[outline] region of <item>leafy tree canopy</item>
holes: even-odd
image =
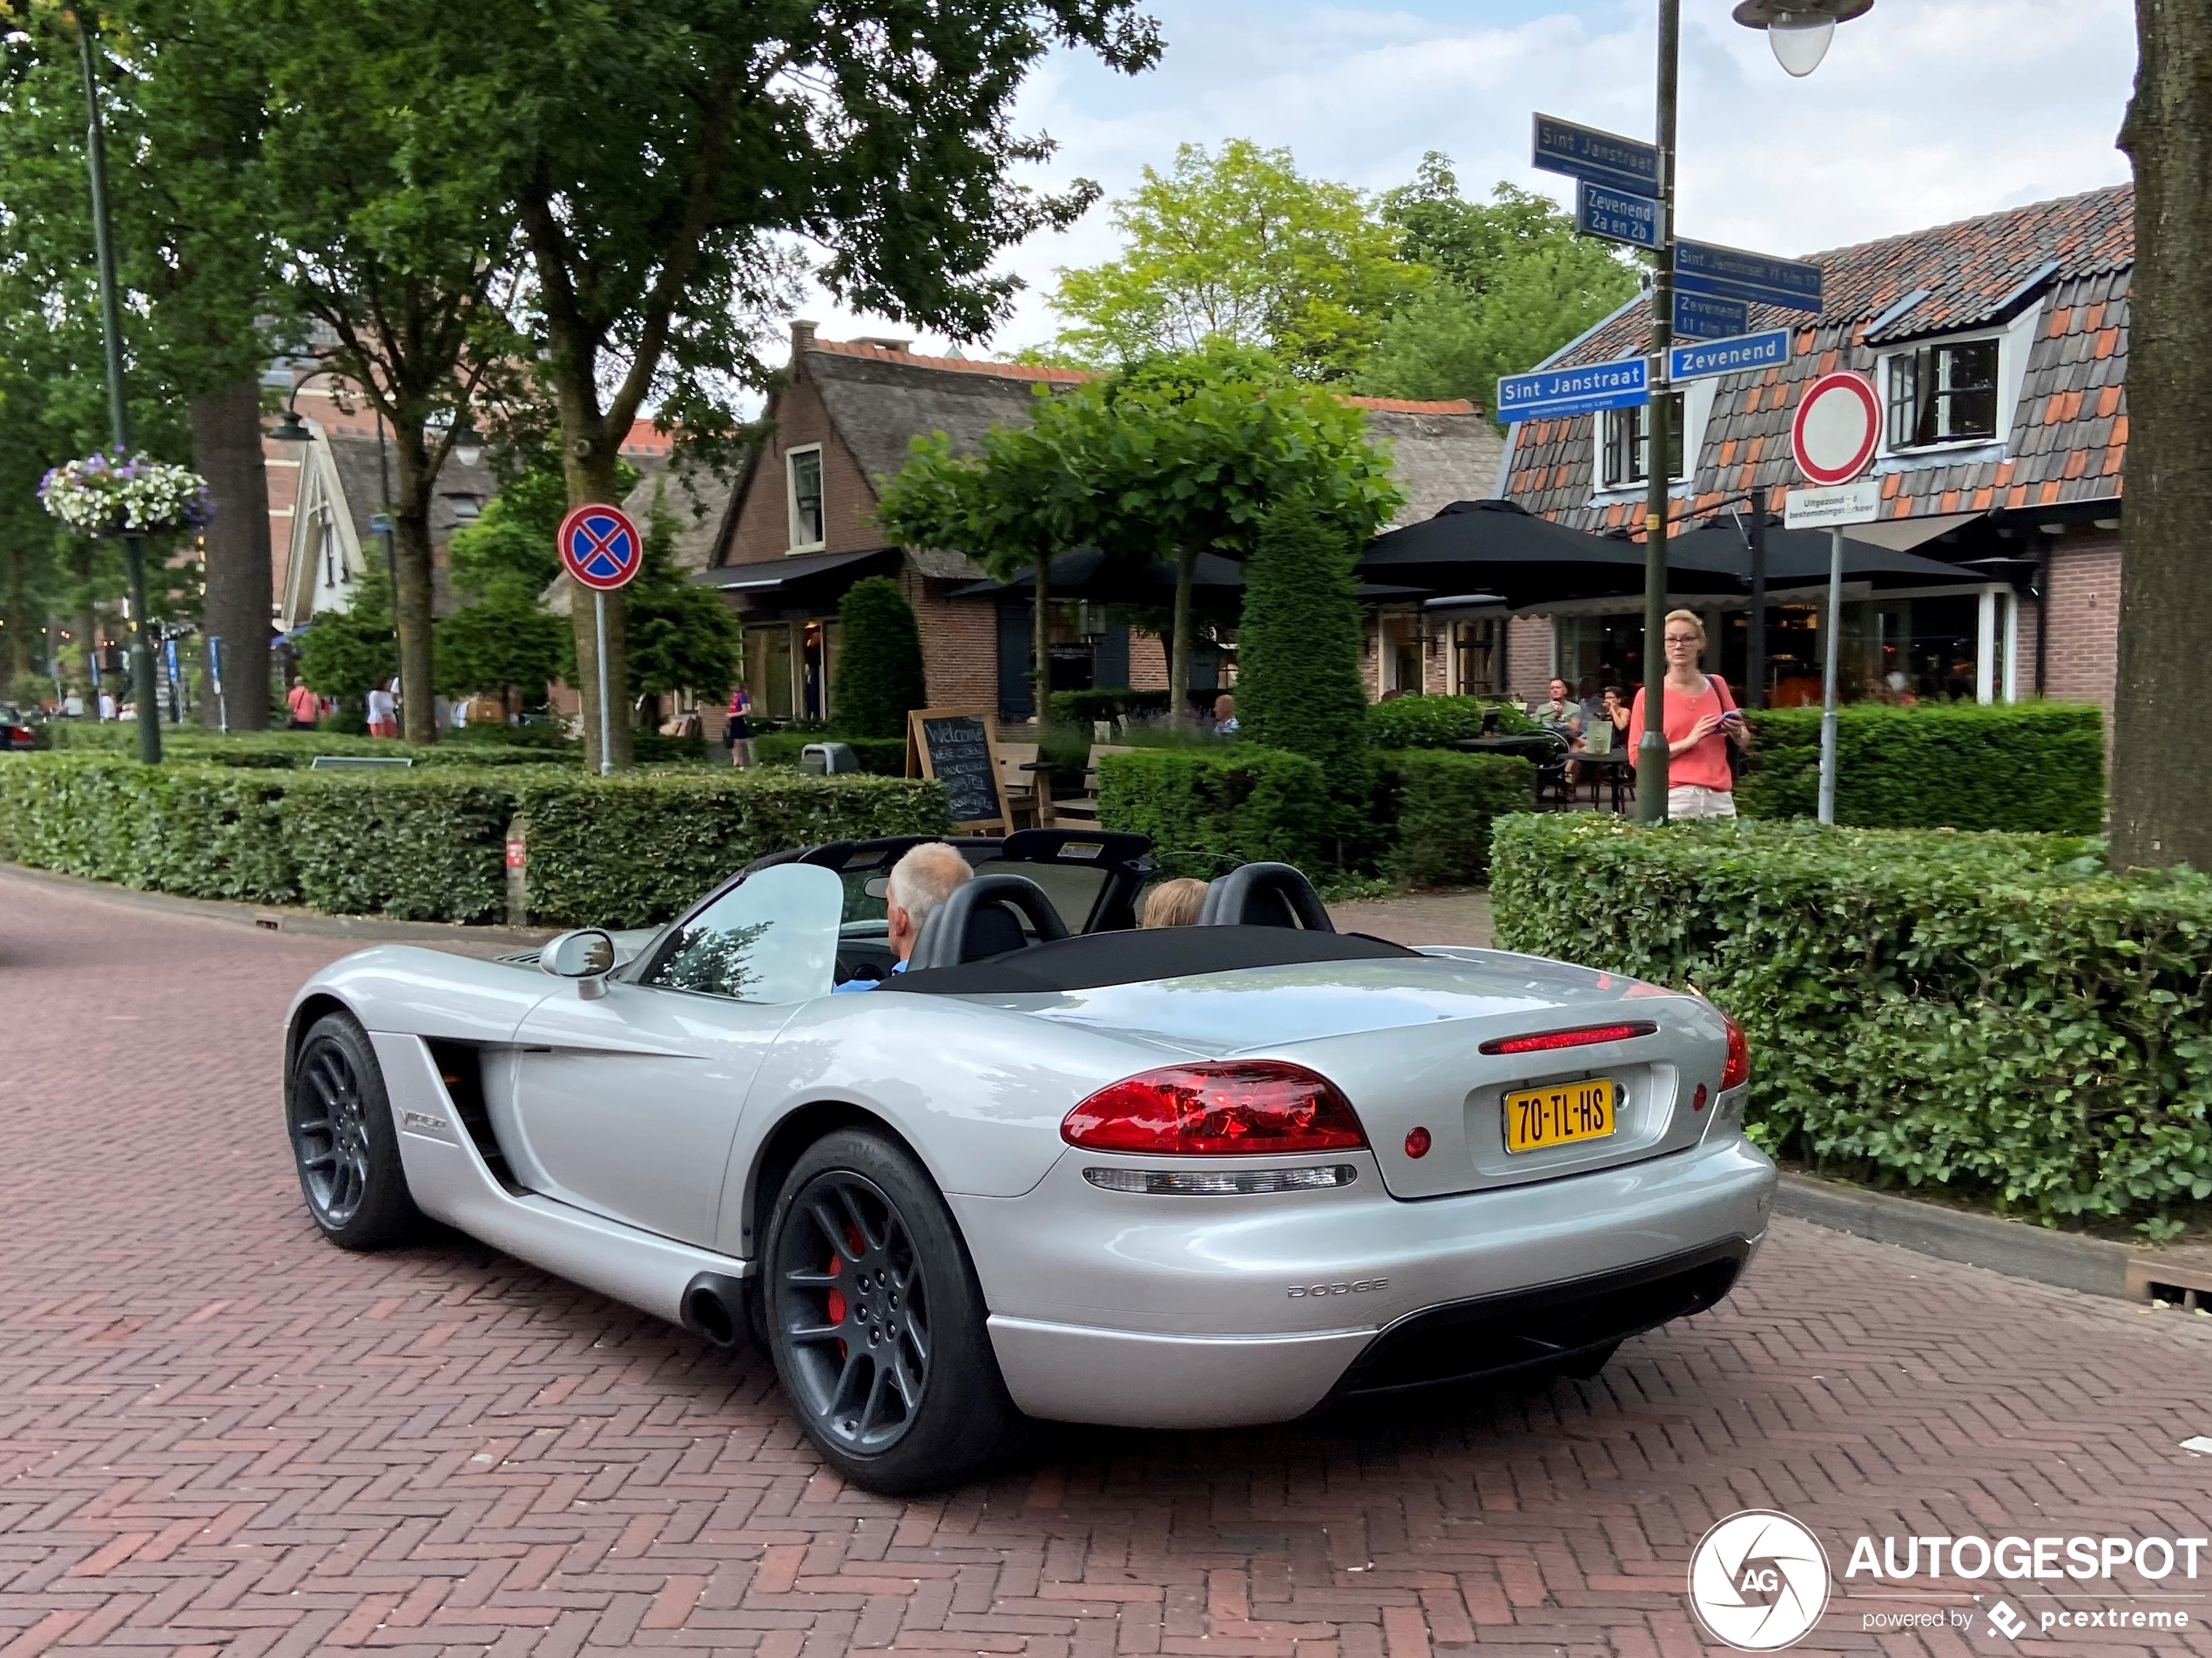
[[[1380,329],[1371,357],[1357,378],[1360,389],[1372,394],[1425,399],[1468,398],[1489,408],[1501,375],[1525,371],[1614,311],[1638,291],[1638,268],[1603,244],[1575,236],[1572,219],[1544,197],[1501,183],[1487,204],[1463,199],[1447,158],[1431,152],[1414,182],[1386,193],[1381,212],[1403,231],[1405,252],[1433,266],[1444,279],[1413,297]]]
[[[742,621],[715,591],[691,584],[673,561],[674,517],[662,507],[658,492],[648,526],[641,572],[624,591],[631,645],[627,659],[628,683],[631,697],[689,691],[712,701],[725,698],[737,679],[743,646]]]
[[[398,667],[398,649],[393,616],[390,583],[381,565],[372,560],[357,586],[350,609],[315,612],[300,644],[299,665],[300,678],[316,692],[351,702],[360,702],[370,689],[395,677]]]
[[[1290,152],[1232,138],[1215,154],[1198,145],[1183,145],[1169,173],[1147,167],[1138,190],[1115,204],[1114,222],[1126,241],[1123,255],[1098,266],[1062,271],[1052,305],[1069,322],[1055,341],[1056,352],[1072,361],[1105,366],[1195,347],[1213,338],[1266,348],[1302,378],[1331,379],[1351,374],[1362,363],[1386,318],[1426,285],[1428,273],[1400,256],[1403,231],[1355,188],[1298,174]]]

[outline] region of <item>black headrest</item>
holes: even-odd
[[[909,971],[954,966],[1022,947],[1032,932],[1039,941],[1065,938],[1069,930],[1042,889],[1024,877],[1003,873],[977,876],[955,889],[926,920],[908,964]],[[1021,925],[1025,917],[1030,926],[1026,932]]]
[[[1308,878],[1292,866],[1278,863],[1250,863],[1210,883],[1198,920],[1198,926],[1255,926],[1301,928],[1317,932],[1335,932],[1333,925]]]

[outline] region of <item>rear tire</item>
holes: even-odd
[[[287,1082],[287,1120],[297,1171],[309,1212],[326,1237],[344,1249],[369,1251],[408,1241],[420,1233],[424,1221],[407,1187],[390,1102],[372,1046],[361,1025],[347,1013],[331,1013],[317,1020],[299,1043]]]
[[[985,1325],[987,1310],[969,1257],[948,1208],[925,1169],[902,1148],[877,1134],[851,1129],[833,1133],[802,1152],[777,1198],[765,1239],[763,1287],[769,1348],[792,1410],[824,1459],[853,1485],[893,1495],[946,1487],[988,1471],[1020,1446],[1026,1424],[1004,1387]]]

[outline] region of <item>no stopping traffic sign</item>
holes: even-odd
[[[633,579],[642,567],[643,541],[634,523],[618,507],[589,502],[572,509],[564,518],[556,535],[557,550],[565,570],[582,585],[601,592],[620,589]]]
[[[1843,370],[1821,376],[1811,385],[1802,397],[1792,424],[1792,453],[1804,476],[1817,485],[1833,487],[1851,482],[1866,468],[1873,455],[1880,433],[1880,404],[1875,387],[1864,374]]]

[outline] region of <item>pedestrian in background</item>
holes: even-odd
[[[1662,731],[1669,748],[1668,812],[1672,819],[1735,818],[1730,746],[1740,749],[1748,742],[1748,729],[1723,681],[1700,671],[1699,659],[1707,639],[1703,623],[1694,612],[1679,609],[1664,618],[1663,646],[1668,669],[1663,684]],[[1646,725],[1645,693],[1637,691],[1628,730],[1631,757],[1640,745]]]
[[[752,747],[750,726],[750,698],[746,688],[741,683],[733,690],[726,712],[725,736],[729,745],[732,765],[738,768],[749,768],[752,762]]]
[[[395,738],[398,733],[395,698],[386,686],[379,685],[371,688],[367,694],[367,721],[369,736],[378,738]]]
[[[289,727],[295,730],[311,729],[315,725],[320,710],[316,694],[302,682],[294,684],[287,694],[286,702],[290,713]]]

